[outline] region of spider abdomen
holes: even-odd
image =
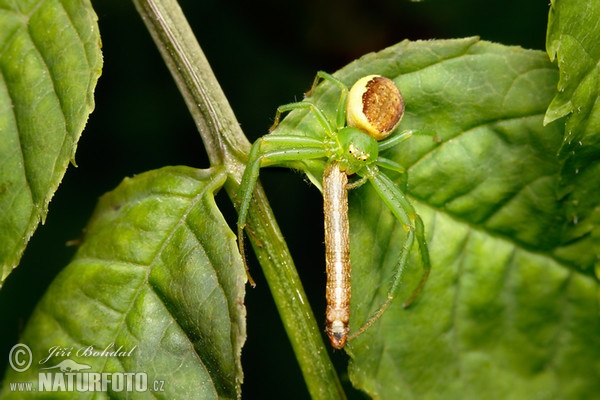
[[[399,124],[404,113],[404,104],[403,99],[399,90],[394,82],[388,78],[377,75],[368,75],[358,80],[352,87],[348,95],[347,110],[347,124],[363,131],[377,140],[382,140],[389,136]]]

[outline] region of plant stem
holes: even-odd
[[[228,173],[228,179],[225,188],[234,204],[238,207],[237,192],[245,166],[244,162],[250,145],[240,128],[235,116],[185,18],[176,0],[133,0],[171,72],[200,132],[212,166],[224,165]],[[259,185],[254,195],[248,218],[248,224],[251,228],[254,248],[270,288],[310,393],[314,399],[336,399],[345,398],[343,390],[327,352],[317,323],[312,312],[286,244],[279,230],[263,190]]]

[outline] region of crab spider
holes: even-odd
[[[362,333],[380,317],[393,301],[399,289],[410,252],[416,239],[422,260],[423,272],[420,282],[403,306],[408,307],[423,289],[431,268],[423,222],[402,191],[380,168],[404,173],[403,167],[391,160],[379,157],[379,152],[397,145],[411,136],[411,131],[391,135],[398,125],[404,113],[403,99],[394,82],[387,78],[376,75],[369,75],[358,80],[349,90],[340,80],[322,71],[317,74],[310,94],[322,78],[334,84],[341,90],[335,121],[331,121],[308,97],[303,101],[280,106],[277,110],[275,120],[270,132],[277,126],[283,113],[298,109],[307,109],[314,114],[323,132],[322,139],[306,136],[268,134],[260,138],[253,144],[239,190],[240,209],[238,219],[238,239],[240,251],[244,257],[243,232],[251,199],[259,174],[259,168],[292,162],[322,159],[325,163],[322,185],[324,201],[327,284],[326,332],[333,347],[340,349],[350,340]],[[395,273],[385,301],[359,330],[349,335],[350,299],[350,268],[348,202],[347,190],[366,183],[370,183],[383,201],[406,231]],[[356,179],[349,184],[348,177],[355,175]]]

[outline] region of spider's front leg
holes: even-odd
[[[243,237],[243,231],[246,226],[246,222],[249,208],[259,175],[260,168],[270,166],[282,164],[286,162],[321,158],[325,156],[322,142],[317,139],[299,136],[267,135],[256,140],[250,151],[247,165],[240,184],[237,198],[239,203],[237,229],[238,237],[238,245],[242,258],[245,264],[245,253]],[[248,277],[252,286],[255,285],[248,271],[247,265],[245,265]]]
[[[259,174],[260,168],[292,161],[298,161],[325,157],[326,153],[324,143],[320,140],[304,136],[297,136],[268,134],[256,140],[251,149],[246,166],[238,192],[238,197],[240,201],[240,208],[238,214],[238,239],[243,257],[243,245],[240,233],[244,230],[248,210],[252,196]],[[318,121],[323,128],[327,136],[332,137],[334,129],[321,110],[308,100],[284,105],[278,107],[274,122],[269,131],[273,131],[279,124],[280,118],[283,113],[300,109],[307,109],[315,114]]]

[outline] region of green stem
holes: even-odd
[[[234,204],[238,206],[237,193],[245,165],[245,161],[250,145],[240,128],[235,116],[185,18],[176,0],[133,0],[173,76],[198,127],[212,166],[224,165],[228,172],[228,178],[225,188]],[[329,358],[317,323],[312,312],[286,244],[280,232],[262,188],[257,187],[248,217],[248,225],[252,232],[253,245],[295,353],[311,396],[316,399],[339,399],[345,396],[335,370]]]

